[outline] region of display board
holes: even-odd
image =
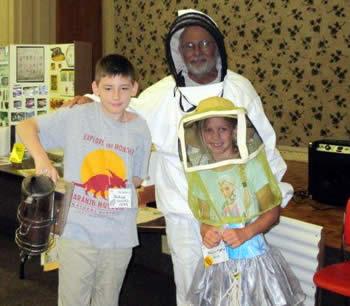
[[[9,81],[9,48],[7,47],[0,47],[0,127],[7,126],[8,126],[9,122],[8,120],[9,98],[9,85],[8,87]]]
[[[90,91],[92,78],[92,51],[90,43],[82,42],[76,42],[65,44],[35,45],[10,45],[0,47],[0,128],[5,127],[10,128],[22,120],[47,113],[55,110],[61,106],[65,100],[70,99],[76,95],[85,93]],[[0,143],[8,143],[8,141],[0,138]]]

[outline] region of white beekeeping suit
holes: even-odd
[[[171,26],[166,41],[166,58],[172,74],[159,81],[142,92],[138,98],[132,101],[131,108],[138,112],[147,120],[152,136],[152,140],[156,149],[151,158],[150,173],[152,181],[156,186],[156,195],[157,207],[165,214],[167,228],[166,229],[168,241],[173,261],[178,305],[186,305],[186,295],[192,279],[195,267],[192,263],[201,258],[201,240],[198,224],[189,208],[187,201],[187,183],[178,153],[177,130],[180,119],[189,111],[193,110],[200,101],[210,96],[221,96],[233,101],[239,106],[246,109],[249,118],[258,131],[264,143],[268,160],[273,173],[278,181],[283,196],[282,207],[287,204],[293,193],[292,187],[288,184],[280,182],[286,170],[286,165],[276,148],[276,138],[275,133],[263,110],[261,101],[250,82],[240,75],[227,69],[227,59],[223,36],[215,23],[208,16],[196,11],[189,11],[177,17]],[[211,83],[204,85],[195,83],[188,75],[187,70],[178,48],[180,34],[187,26],[200,26],[210,33],[215,41],[218,48],[218,59],[216,65],[218,72],[216,79]]]

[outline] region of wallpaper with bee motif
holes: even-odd
[[[126,55],[138,69],[142,89],[160,79],[169,73],[166,64],[163,43],[166,34],[179,9],[194,8],[209,14],[216,22],[224,34],[228,57],[229,68],[247,77],[253,84],[262,99],[266,114],[276,130],[278,145],[306,147],[310,141],[321,139],[350,139],[350,0],[232,0],[210,1],[162,0],[128,0],[120,1],[114,0],[115,16],[115,51]]]

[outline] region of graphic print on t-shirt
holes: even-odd
[[[94,151],[87,155],[83,161],[81,168],[81,178],[82,184],[76,184],[76,185],[84,188],[86,192],[92,193],[95,198],[99,196],[105,199],[108,194],[108,188],[126,188],[125,169],[125,165],[123,160],[113,151],[101,149]]]
[[[114,208],[109,208],[108,201],[108,193],[110,188],[126,188],[127,178],[127,170],[124,160],[115,152],[111,150],[99,149],[89,153],[84,159],[82,163],[80,172],[81,182],[75,182],[75,184],[71,205],[82,212],[99,215],[104,214],[111,214],[117,210]]]

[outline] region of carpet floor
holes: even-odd
[[[43,273],[40,263],[39,257],[34,257],[27,261],[25,265],[25,279],[19,279],[19,254],[18,249],[13,240],[9,237],[0,235],[0,306],[53,306],[57,305],[57,293],[58,275],[57,270]],[[164,273],[156,272],[141,265],[131,262],[122,290],[120,298],[119,306],[175,306],[175,289],[172,277]]]

